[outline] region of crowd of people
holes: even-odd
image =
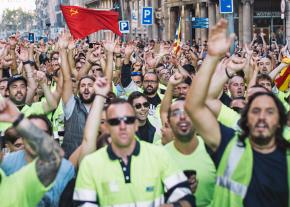
[[[135,40],[123,42],[112,33],[107,33],[105,40],[88,42],[81,40],[74,40],[68,32],[61,33],[57,39],[32,43],[16,34],[0,41],[0,123],[1,139],[0,190],[1,206],[46,206],[144,206],[181,207],[196,206],[230,207],[239,206],[290,207],[290,89],[289,73],[290,59],[288,45],[279,45],[274,41],[267,45],[263,34],[255,35],[251,44],[239,45],[233,35],[227,36],[227,20],[221,19],[210,31],[206,42],[194,41],[177,45],[172,41],[149,41]],[[233,54],[229,52],[233,43],[235,47]],[[284,80],[282,85],[276,81],[280,78]]]

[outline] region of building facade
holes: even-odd
[[[76,5],[89,8],[100,9],[115,10],[120,13],[119,20],[128,20],[130,23],[130,33],[125,35],[126,39],[135,39],[140,38],[144,39],[167,40],[172,40],[174,39],[179,17],[181,20],[182,41],[188,41],[194,39],[203,41],[207,39],[208,33],[208,29],[192,29],[192,17],[199,17],[208,18],[209,27],[213,26],[219,18],[224,17],[229,19],[231,32],[235,32],[239,40],[240,44],[248,43],[252,40],[253,32],[258,33],[262,32],[266,34],[266,42],[276,38],[278,43],[284,43],[286,38],[290,37],[290,0],[285,0],[285,18],[281,20],[281,13],[280,8],[281,0],[234,0],[234,14],[221,15],[219,11],[219,0],[48,0],[36,0],[36,11],[38,18],[38,28],[44,31],[50,31],[52,36],[59,32],[59,28],[64,28],[65,24],[59,6],[61,4],[72,5]],[[154,20],[152,26],[145,26],[141,24],[142,10],[143,7],[153,7],[154,13]],[[93,38],[102,39],[104,38],[106,31],[100,31],[93,35]]]
[[[220,14],[219,9],[218,0],[168,0],[164,2],[165,30],[163,37],[163,39],[171,40],[174,39],[176,29],[179,16],[181,18],[182,38],[185,41],[192,39],[200,40],[202,41],[207,39],[208,29],[192,29],[192,17],[199,17],[208,18],[209,28],[216,23],[219,18],[223,17],[229,19],[229,29],[231,32],[235,32],[239,40],[240,44],[250,43],[254,32],[258,34],[262,32],[266,34],[265,38],[268,43],[273,39],[277,40],[278,44],[286,43],[285,42],[286,37],[290,37],[290,0],[284,0],[286,9],[285,14],[285,18],[281,20],[281,0],[234,0],[234,5],[233,6],[234,10],[233,14]]]

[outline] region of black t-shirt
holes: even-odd
[[[151,98],[149,97],[147,97],[148,101],[150,104],[151,105],[155,106],[153,107],[156,108],[158,104],[159,105],[161,102],[161,100],[159,96],[158,95],[157,93],[155,96]]]
[[[269,154],[264,154],[257,152],[253,149],[253,172],[252,176],[244,202],[245,207],[288,207],[288,184],[287,169],[286,150],[277,147],[276,150]],[[229,142],[233,137],[233,130],[224,126],[220,125],[222,138],[220,145],[216,152],[212,153],[212,158],[216,166],[220,164],[221,157],[226,147]]]
[[[220,101],[225,105],[229,107],[230,107],[230,106],[232,99],[224,92],[223,91],[221,98],[220,96]]]
[[[138,131],[139,137],[141,140],[149,142],[148,138],[149,139],[148,131],[149,133],[148,129],[149,131],[148,127],[149,129],[148,121],[145,122],[147,123],[143,126],[139,126]]]

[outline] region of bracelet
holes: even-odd
[[[95,96],[100,96],[106,99],[107,99],[107,96],[100,94],[96,93]]]
[[[16,120],[12,123],[13,127],[17,127],[17,125],[24,119],[24,115],[25,114],[21,113]]]
[[[23,64],[23,66],[27,64],[31,64],[31,61],[29,59],[28,61],[24,61]]]
[[[120,58],[121,56],[121,54],[116,54],[115,56],[116,58]]]
[[[229,74],[227,69],[226,67],[225,72],[226,74],[229,79],[233,78],[234,77],[234,73],[231,77]]]

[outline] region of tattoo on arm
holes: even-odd
[[[33,124],[27,119],[23,119],[16,128],[20,135],[24,137],[32,148],[37,153],[38,157],[36,164],[36,168],[37,174],[41,182],[46,186],[47,186],[53,181],[56,176],[58,169],[60,165],[62,156],[61,155],[61,149],[55,141],[46,133],[42,130],[37,127]]]

